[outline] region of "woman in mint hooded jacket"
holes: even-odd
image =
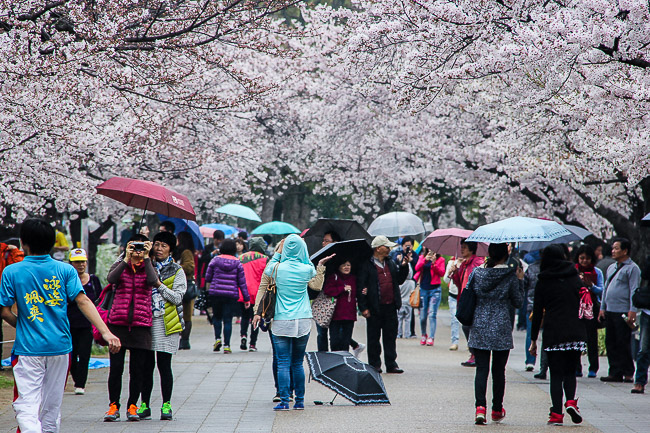
[[[265,270],[265,274],[275,279],[277,286],[275,312],[272,327],[273,339],[278,358],[278,384],[281,401],[273,410],[289,410],[290,387],[292,377],[295,390],[295,403],[293,409],[300,410],[304,409],[305,377],[303,361],[311,327],[312,312],[307,290],[308,284],[317,274],[316,269],[309,259],[306,243],[298,235],[289,235],[284,241]],[[255,322],[259,321],[258,315]]]

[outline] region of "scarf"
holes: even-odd
[[[152,309],[153,317],[161,317],[164,313],[165,305],[165,301],[159,291],[157,287],[152,288]],[[156,261],[155,264],[158,276],[162,281],[163,278],[161,272],[163,268],[173,262],[171,254],[168,258],[160,262]]]
[[[170,264],[173,260],[172,256],[170,255],[168,258],[162,261],[156,261],[155,263],[158,273],[160,273],[161,269]]]

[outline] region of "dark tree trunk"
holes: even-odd
[[[103,234],[104,234],[114,226],[114,224],[110,216],[94,231],[89,233],[88,258],[88,272],[92,274],[96,273],[97,252],[100,239]]]

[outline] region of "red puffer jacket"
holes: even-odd
[[[119,283],[116,285],[113,303],[108,318],[108,323],[121,326],[135,326],[150,327],[152,324],[152,307],[151,294],[152,288],[147,284],[145,268],[144,262],[139,265],[135,266],[135,273],[130,265],[125,267],[120,277]]]

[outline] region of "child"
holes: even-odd
[[[415,290],[416,284],[413,278],[413,270],[411,266],[409,266],[409,272],[406,280],[400,287],[402,305],[398,313],[398,333],[397,338],[404,338],[403,329],[407,332],[409,332],[411,320],[411,316],[413,313],[413,309],[409,303],[411,293]],[[403,324],[405,324],[404,329]]]
[[[46,431],[59,432],[60,412],[69,361],[69,354],[72,349],[70,327],[67,316],[67,303],[76,302],[80,311],[99,329],[111,352],[120,350],[120,342],[109,330],[100,317],[93,303],[84,293],[76,270],[70,265],[52,259],[49,254],[55,242],[55,231],[49,223],[40,219],[27,219],[22,224],[20,236],[26,256],[22,262],[13,264],[4,270],[0,286],[1,317],[16,328],[16,338],[12,353],[13,370],[17,397],[13,405],[20,431],[26,433]],[[14,302],[17,306],[17,316],[10,310]]]

